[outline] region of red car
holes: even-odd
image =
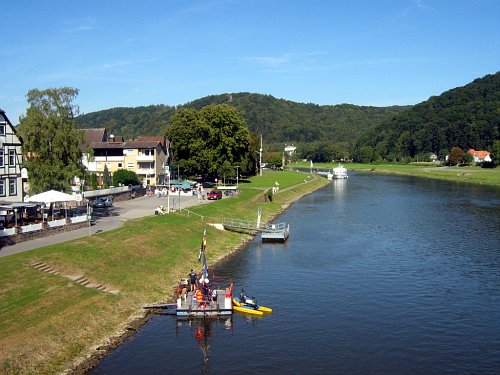
[[[208,191],[207,198],[209,200],[217,200],[222,199],[222,192],[219,190],[213,190],[209,192]]]

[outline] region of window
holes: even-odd
[[[6,123],[4,122],[0,122],[0,135],[5,135],[6,129]]]
[[[122,163],[118,163],[118,168],[123,168],[123,164]]]
[[[6,194],[5,187],[5,183],[6,183],[5,179],[0,179],[0,196],[5,196]]]
[[[9,166],[15,166],[16,164],[15,160],[16,158],[16,151],[14,150],[9,150]]]
[[[9,180],[9,195],[17,195],[17,179],[11,178]]]
[[[4,165],[4,149],[2,148],[0,148],[0,167],[3,167]]]
[[[132,162],[128,162],[127,164],[127,168],[129,169],[133,169],[135,166],[136,165]]]

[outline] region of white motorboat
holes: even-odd
[[[347,179],[348,177],[346,168],[340,164],[339,165],[339,166],[335,168],[333,168],[332,178],[335,179]]]

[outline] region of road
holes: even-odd
[[[155,208],[162,204],[166,209],[168,205],[167,197],[151,197],[146,196],[124,201],[114,202],[112,207],[102,208],[95,208],[93,214],[94,224],[88,227],[51,235],[44,237],[18,243],[13,245],[0,248],[0,257],[6,256],[54,244],[60,243],[111,230],[121,227],[125,221],[138,218],[154,215]],[[204,203],[212,202],[208,200],[201,200],[200,202],[196,196],[170,196],[170,208],[179,208],[179,199],[181,208],[185,208]]]

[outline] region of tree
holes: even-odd
[[[457,165],[461,163],[464,159],[465,155],[465,153],[461,148],[457,147],[453,147],[450,152],[448,158],[448,163],[451,165]]]
[[[496,167],[497,166],[500,164],[500,140],[496,140],[491,148],[491,153],[492,161]]]
[[[29,172],[30,178],[30,194],[36,194],[50,189],[61,190],[69,190],[72,180],[75,176],[82,177],[84,168],[82,162],[80,147],[83,139],[83,133],[74,126],[74,116],[78,114],[78,107],[72,103],[79,91],[75,88],[63,87],[58,89],[54,88],[43,90],[32,89],[27,93],[27,100],[29,105],[26,116],[21,116],[19,129],[24,142],[22,152],[25,159],[25,165]]]
[[[222,177],[220,173],[229,169],[233,170],[232,174],[236,173],[235,166],[239,166],[241,173],[248,173],[255,170],[254,164],[255,158],[252,151],[255,146],[245,122],[239,113],[234,108],[227,105],[209,105],[198,111],[191,108],[183,108],[176,112],[170,119],[170,126],[167,130],[166,134],[170,141],[170,147],[174,162],[174,167],[179,167],[184,175],[193,176],[200,175],[205,178]]]
[[[113,173],[113,185],[116,186],[125,185],[137,185],[139,184],[139,180],[137,175],[135,172],[124,169],[119,169]]]
[[[104,165],[103,176],[103,180],[102,178],[103,184],[103,188],[108,188],[110,187],[112,178],[110,173],[107,167],[107,165]]]
[[[216,174],[220,167],[225,164],[233,165],[240,165],[243,173],[248,171],[248,161],[251,156],[250,146],[251,142],[250,132],[243,118],[234,107],[223,104],[221,105],[212,105],[202,108],[200,113],[204,120],[210,128],[210,137],[207,143],[208,149],[213,151],[211,163],[208,171],[210,175]]]

